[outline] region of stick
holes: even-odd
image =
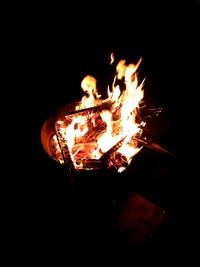
[[[168,154],[172,156],[174,156],[176,155],[163,148],[158,144],[154,143],[149,143],[143,140],[136,137],[132,137],[131,139],[136,141],[142,145],[146,147],[152,149],[150,150],[154,150],[154,151]]]
[[[124,139],[125,141],[126,136],[124,137],[113,146],[106,152],[104,154],[100,159],[103,163],[104,162],[109,159],[110,155],[117,150],[122,146]]]
[[[71,157],[68,146],[67,145],[66,141],[63,137],[58,128],[56,124],[55,125],[55,131],[58,142],[61,152],[63,158],[64,164],[67,168],[69,176],[72,176],[72,172],[73,173],[75,172],[75,168],[72,160]]]

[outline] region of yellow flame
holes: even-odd
[[[106,131],[97,141],[98,146],[100,151],[104,153],[105,152],[111,148],[113,146],[119,141],[120,141],[121,137],[120,135],[113,135],[113,128],[112,113],[107,110],[105,110],[101,112],[101,117],[104,122],[106,122]]]
[[[87,94],[87,96],[83,96],[82,100],[80,105],[76,107],[77,110],[86,108],[98,105],[100,103],[99,98],[102,96],[98,94],[98,91],[96,87],[96,79],[93,77],[89,75],[88,75],[82,80],[81,85],[81,87],[83,91]]]
[[[110,63],[111,65],[114,61],[114,53],[112,51],[110,58],[111,59]]]

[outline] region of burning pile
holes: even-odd
[[[81,100],[76,107],[74,112],[67,113],[62,120],[55,120],[55,133],[50,143],[54,149],[54,158],[62,164],[71,164],[76,170],[87,169],[92,169],[104,167],[115,167],[118,172],[122,172],[130,163],[132,159],[142,148],[142,143],[137,141],[141,135],[145,123],[142,119],[138,120],[138,113],[139,105],[144,96],[143,87],[143,82],[139,84],[137,75],[137,71],[142,59],[140,59],[137,64],[126,64],[126,60],[120,60],[116,65],[116,73],[111,88],[108,85],[107,94],[107,98],[103,99],[97,89],[97,82],[95,78],[91,76],[86,76],[81,83],[81,87],[85,93]],[[114,57],[112,53],[111,58],[111,64],[113,63]]]

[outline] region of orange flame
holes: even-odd
[[[143,86],[144,81],[138,85],[137,71],[142,59],[140,58],[137,64],[132,64],[126,65],[126,60],[120,60],[116,67],[116,71],[111,90],[108,85],[107,98],[103,100],[96,87],[96,79],[93,77],[88,75],[82,80],[81,85],[82,90],[87,94],[82,97],[81,103],[75,108],[78,110],[98,106],[109,101],[113,104],[111,109],[104,109],[100,111],[98,115],[92,114],[85,116],[81,115],[75,116],[66,127],[62,128],[62,133],[66,140],[73,161],[76,168],[82,168],[81,164],[77,162],[76,156],[82,152],[83,157],[90,157],[94,159],[100,159],[103,155],[106,152],[118,142],[123,139],[123,143],[117,151],[123,155],[129,164],[134,156],[140,151],[141,147],[138,147],[136,142],[133,139],[136,134],[141,134],[141,122],[140,124],[136,122],[137,109],[144,95]],[[98,133],[94,139],[95,132],[99,122],[104,125],[103,130],[98,132]],[[120,79],[124,84],[123,88],[117,83]],[[112,52],[110,65],[114,60],[114,55]],[[119,167],[118,172],[124,171],[124,167]],[[76,149],[77,140],[79,140],[80,145]],[[86,136],[92,136],[91,140]],[[81,137],[83,142],[81,144]]]
[[[114,53],[111,53],[111,59],[110,63],[111,65],[114,61]]]

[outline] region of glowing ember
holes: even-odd
[[[75,169],[85,169],[83,168],[93,169],[96,164],[102,162],[107,168],[114,166],[120,172],[126,169],[132,159],[140,150],[143,147],[138,145],[135,137],[139,137],[145,124],[144,121],[137,122],[136,116],[139,105],[144,95],[142,88],[143,82],[139,84],[136,72],[141,62],[141,58],[137,64],[126,64],[126,60],[120,60],[116,66],[116,72],[111,89],[108,85],[107,94],[107,98],[103,99],[98,92],[96,79],[89,75],[84,78],[81,83],[81,87],[85,94],[80,102],[76,107],[76,111],[72,114],[66,114],[63,121],[56,121],[55,126],[56,129],[65,141],[69,151],[69,155],[74,165]],[[110,65],[114,63],[114,55],[112,52]],[[59,157],[59,162],[64,163],[63,157]],[[57,143],[56,148],[58,154],[60,148]],[[56,133],[52,141],[56,142]]]

